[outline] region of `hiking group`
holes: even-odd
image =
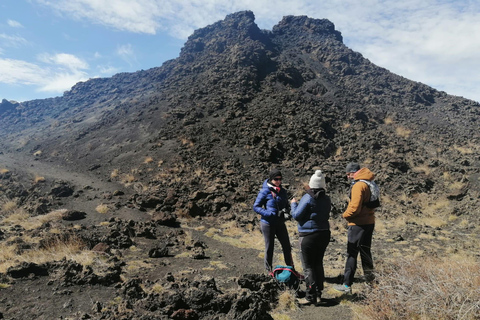
[[[321,170],[316,170],[310,179],[305,193],[298,202],[294,197],[290,202],[290,213],[292,218],[296,220],[299,234],[300,259],[302,264],[306,289],[304,298],[299,299],[299,304],[317,304],[321,298],[325,278],[323,260],[331,236],[329,221],[331,206],[331,198],[327,195],[325,177]],[[368,281],[372,281],[374,277],[374,269],[371,248],[372,237],[375,223],[375,208],[379,206],[379,195],[378,186],[374,183],[375,174],[367,168],[361,168],[357,162],[351,162],[346,167],[346,176],[351,181],[349,195],[350,201],[342,216],[348,222],[347,243],[347,258],[343,278],[343,283],[332,286],[335,290],[345,293],[350,293],[357,267],[357,259],[360,252],[361,262],[365,277]],[[285,264],[296,274],[289,237],[285,222],[289,215],[288,211],[289,203],[287,197],[287,192],[282,186],[282,172],[278,169],[273,169],[263,184],[253,206],[254,211],[261,215],[260,225],[265,244],[264,266],[267,273],[274,277],[273,258],[275,236],[279,241],[282,248]]]

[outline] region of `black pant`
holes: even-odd
[[[281,222],[277,221],[276,223],[271,225],[263,222],[261,222],[261,230],[263,234],[265,242],[265,258],[264,256],[265,269],[269,272],[273,271],[272,264],[274,249],[274,240],[276,235],[281,245],[284,256],[285,264],[289,266],[294,266],[291,249],[291,245],[289,240],[288,231],[284,222],[282,220]]]
[[[351,286],[354,280],[354,276],[357,268],[357,261],[358,253],[360,252],[362,266],[364,273],[367,278],[371,278],[373,275],[374,266],[373,265],[373,260],[371,252],[371,245],[374,228],[374,224],[367,225],[356,225],[348,227],[348,242],[347,249],[348,257],[346,263],[344,277],[344,284]]]
[[[330,241],[330,230],[322,230],[299,238],[302,265],[304,272],[306,284],[306,300],[315,301],[317,297],[317,293],[320,294],[324,287],[325,276],[324,271],[323,260],[326,249]]]

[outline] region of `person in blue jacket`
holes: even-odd
[[[288,204],[287,194],[286,190],[282,187],[282,175],[280,169],[273,169],[269,174],[269,178],[265,180],[259,193],[254,203],[253,208],[255,212],[261,215],[261,229],[265,242],[265,252],[264,263],[267,273],[273,276],[273,271],[272,264],[274,249],[274,240],[276,236],[282,247],[285,263],[286,265],[294,267],[290,242],[288,232],[285,223],[285,215]]]
[[[325,178],[321,170],[316,170],[312,176],[306,189],[306,193],[299,202],[294,197],[291,201],[291,212],[292,216],[298,223],[299,240],[301,257],[302,264],[304,272],[306,287],[306,293],[305,298],[299,300],[300,304],[317,304],[317,299],[321,301],[321,296],[325,280],[323,260],[326,249],[330,241],[330,232],[329,219],[331,208],[331,199],[326,193],[326,189]]]

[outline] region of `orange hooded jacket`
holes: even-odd
[[[371,194],[370,190],[367,184],[362,182],[356,182],[351,189],[351,196],[350,201],[347,208],[343,214],[343,218],[347,220],[348,225],[366,225],[375,223],[374,209],[363,206],[363,202],[369,202]],[[355,173],[354,178],[356,180],[373,180],[376,175],[367,168],[363,168]]]

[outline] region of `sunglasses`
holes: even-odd
[[[281,178],[274,178],[271,180],[276,181],[280,181],[283,179]]]

